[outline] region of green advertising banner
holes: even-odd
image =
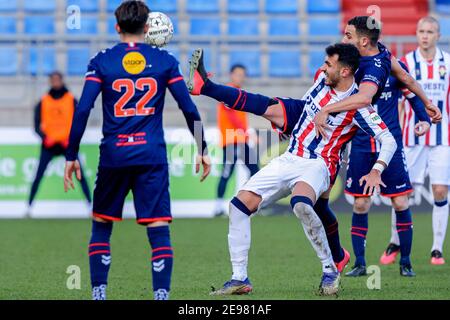
[[[200,175],[195,173],[195,167],[194,162],[196,151],[188,130],[180,129],[172,130],[168,129],[166,135],[170,177],[170,191],[174,215],[207,216],[212,214],[219,179],[222,165],[222,149],[215,144],[214,138],[218,134],[214,131],[208,131],[213,140],[208,142],[212,164],[211,174],[204,182],[200,183]],[[17,216],[26,210],[26,204],[31,184],[35,176],[40,154],[40,142],[29,129],[15,129],[8,132],[0,132],[3,137],[0,141],[0,215]],[[63,178],[65,159],[61,156],[54,159],[47,168],[36,198],[36,211],[43,211],[63,210],[61,208],[69,204],[76,207],[84,203],[84,197],[79,184],[76,185],[76,190],[65,193],[63,189]],[[97,169],[99,153],[98,145],[101,137],[98,131],[87,133],[80,150],[80,157],[86,178],[93,191]],[[237,182],[240,172],[233,176],[230,181],[225,198],[231,198],[236,191]],[[66,207],[63,211],[72,211]],[[129,200],[132,200],[130,192]],[[44,211],[40,216],[45,215]]]

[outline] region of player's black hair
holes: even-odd
[[[359,66],[360,54],[357,48],[351,44],[337,43],[326,48],[326,54],[329,56],[338,55],[338,62],[345,66],[350,67],[352,73],[355,73]]]
[[[349,20],[347,24],[355,26],[356,32],[361,36],[365,36],[369,38],[372,46],[376,45],[380,37],[381,33],[381,22],[371,16],[356,16]]]
[[[243,69],[245,71],[248,69],[242,64],[235,64],[233,65],[232,65],[230,69],[230,73],[234,72],[237,69]]]
[[[143,34],[144,30],[150,11],[149,7],[142,1],[136,0],[127,0],[122,3],[115,11],[115,16],[118,24],[120,28],[123,33],[134,34]]]

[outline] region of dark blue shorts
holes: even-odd
[[[410,181],[403,149],[399,148],[395,153],[388,167],[383,172],[381,177],[386,187],[381,186],[381,195],[388,197],[394,197],[410,193],[413,191],[412,186]],[[362,152],[352,149],[349,156],[347,171],[345,193],[359,197],[368,196],[363,194],[364,186],[360,186],[359,183],[360,178],[369,173],[378,158],[378,153]]]
[[[93,204],[93,216],[105,219],[111,221],[118,221],[122,220],[122,213],[125,200],[129,192],[132,192],[133,196],[137,222],[140,224],[146,224],[158,221],[172,221],[170,206],[169,181],[168,164],[159,164],[157,165],[133,166],[116,168],[104,167],[99,167],[94,191]]]

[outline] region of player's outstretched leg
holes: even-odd
[[[147,234],[152,250],[152,256],[151,260],[152,270],[152,279],[154,296],[154,300],[168,300],[169,298],[172,271],[173,267],[173,251],[170,239],[170,231],[168,225],[161,225],[153,226],[151,224],[147,226]]]
[[[92,232],[89,247],[89,257],[92,292],[92,300],[106,300],[106,296],[107,280],[111,262],[110,243],[110,238],[112,231],[113,223],[93,220],[92,227]]]
[[[229,108],[258,115],[263,115],[266,111],[271,101],[271,98],[262,95],[250,93],[237,88],[217,84],[208,79],[208,74],[205,69],[203,61],[203,49],[196,49],[192,55],[190,62],[190,70],[187,85],[191,95],[204,95],[223,103]]]
[[[231,280],[226,282],[221,288],[212,290],[211,295],[238,295],[250,293],[253,289],[252,285],[247,275],[248,257],[251,241],[251,236],[250,217],[254,210],[250,210],[247,205],[236,197],[234,197],[230,203],[229,218],[229,232],[228,237],[229,249],[233,272]]]
[[[391,218],[391,237],[390,242],[386,249],[380,258],[380,264],[385,265],[391,264],[395,263],[396,259],[397,256],[400,251],[400,242],[396,226],[396,214],[394,209],[392,209]]]
[[[313,203],[308,197],[302,196],[293,196],[291,200],[291,205],[295,214],[300,220],[306,235],[322,264],[323,274],[318,292],[322,295],[334,295],[339,292],[340,274],[335,266],[322,223],[313,208]]]
[[[335,215],[329,206],[327,198],[319,198],[314,206],[314,210],[319,217],[325,229],[327,235],[327,239],[332,253],[333,259],[339,272],[341,273],[350,261],[350,253],[345,249],[341,246],[340,242],[339,231],[339,227],[337,219]]]

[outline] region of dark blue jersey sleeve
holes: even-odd
[[[101,91],[101,84],[96,81],[86,80],[80,100],[75,109],[69,139],[69,143],[68,148],[66,152],[66,161],[73,161],[77,159],[81,139],[83,135],[87,125],[88,119],[90,112],[94,105],[96,99]]]
[[[362,78],[360,82],[360,85],[364,83],[371,83],[375,85],[379,88],[379,87],[383,87],[386,82],[388,77],[389,77],[389,73],[384,69],[386,68],[378,67],[374,61],[373,65],[368,66],[365,71],[366,71]]]
[[[403,84],[404,83],[399,83],[399,84],[403,90],[404,95],[411,105],[419,121],[423,121],[427,122],[431,124],[431,120],[428,115],[426,111],[425,105],[423,103],[420,98],[419,98],[407,89]],[[409,72],[409,70],[407,66],[403,62],[399,60],[398,62],[405,71]]]
[[[303,111],[306,102],[303,100],[287,98],[282,98],[278,97],[273,99],[278,101],[281,106],[282,106],[284,114],[284,124],[283,128],[278,128],[273,125],[274,129],[278,129],[281,133],[290,135],[294,129]]]

